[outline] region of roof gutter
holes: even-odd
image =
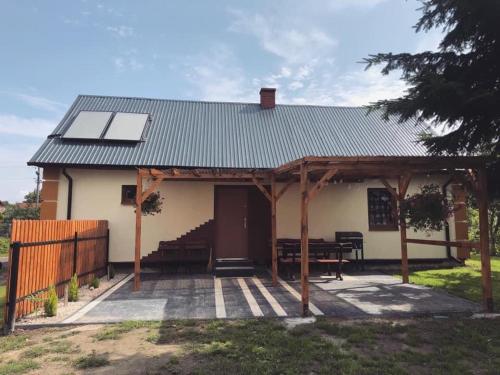
[[[67,212],[66,219],[70,221],[72,214],[72,205],[73,185],[73,180],[71,176],[67,173],[66,168],[63,168],[62,173],[65,176],[68,181],[68,186],[67,207]]]

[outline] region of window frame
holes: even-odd
[[[135,185],[121,185],[121,204],[124,205],[135,205],[136,201],[137,190],[137,186]],[[135,190],[134,198],[133,199],[127,198],[126,194],[126,190],[132,188],[136,189]]]
[[[387,188],[367,188],[367,200],[368,208],[367,206],[368,221],[369,231],[399,231],[398,219],[397,214],[397,202],[394,196],[390,192]],[[372,223],[370,219],[371,215],[370,208],[370,193],[374,192],[378,192],[382,191],[386,192],[390,199],[391,208],[394,224],[376,224]]]

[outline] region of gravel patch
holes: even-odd
[[[58,304],[57,315],[53,317],[48,317],[44,315],[43,308],[38,311],[17,320],[15,325],[34,325],[59,323],[73,314],[82,308],[90,302],[104,293],[116,284],[125,278],[129,274],[116,274],[114,278],[108,281],[107,276],[101,277],[99,289],[90,289],[88,285],[83,285],[79,290],[79,300],[76,302],[68,302],[65,307],[64,302],[61,298]]]

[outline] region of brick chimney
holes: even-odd
[[[275,107],[275,95],[276,89],[274,88],[261,88],[260,93],[260,104],[262,109],[271,109]]]

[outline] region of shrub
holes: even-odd
[[[99,288],[100,284],[100,279],[97,277],[95,275],[90,284],[90,287],[92,287],[96,289],[97,288]]]
[[[53,317],[51,316],[56,316],[57,312],[58,297],[54,286],[50,286],[48,291],[48,295],[44,303],[44,309],[46,316]]]
[[[8,255],[9,248],[10,244],[10,242],[9,238],[4,237],[0,237],[0,255]]]
[[[78,283],[78,279],[76,274],[74,274],[71,279],[69,285],[68,299],[70,302],[74,302],[78,301],[78,296],[79,290]]]

